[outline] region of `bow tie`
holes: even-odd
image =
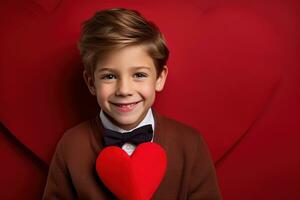
[[[126,142],[131,143],[135,145],[137,145],[144,142],[148,142],[152,140],[153,134],[152,125],[146,125],[129,132],[122,133],[108,129],[104,128],[103,134],[104,136],[104,146],[117,146],[122,147]]]

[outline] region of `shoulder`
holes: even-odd
[[[194,144],[197,145],[203,141],[203,137],[201,133],[195,128],[190,125],[187,124],[178,120],[165,116],[158,114],[159,124],[161,126],[161,130],[165,132],[167,140],[171,140],[176,143],[176,141],[177,141],[182,144],[190,145]]]
[[[90,132],[92,131],[91,128],[91,123],[93,119],[88,119],[90,120],[86,120],[70,128],[65,131],[57,144],[58,148],[62,148],[65,153],[66,153],[71,149],[80,149],[80,145],[81,146],[85,145],[83,144],[89,142]]]
[[[202,134],[195,128],[185,123],[175,119],[166,116],[158,115],[157,119],[158,119],[160,127],[160,134],[162,134],[164,139],[162,143],[165,148],[169,152],[169,156],[172,157],[172,155],[183,155],[186,163],[188,163],[191,165],[199,156],[203,160],[209,157],[209,151],[204,138]]]

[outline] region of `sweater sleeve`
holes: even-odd
[[[76,192],[72,183],[69,173],[68,173],[63,153],[63,145],[62,141],[60,141],[57,146],[54,154],[52,158],[48,173],[47,181],[45,187],[43,196],[42,200],[70,200],[77,199],[76,194]]]
[[[198,133],[199,137],[198,138],[198,143],[193,166],[192,168],[191,175],[188,192],[188,200],[222,200],[221,196],[217,181],[216,173],[208,148],[201,135]]]

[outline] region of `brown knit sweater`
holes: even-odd
[[[156,200],[219,200],[221,197],[217,182],[215,171],[208,149],[201,135],[195,129],[176,121],[163,116],[153,110],[155,124],[154,137],[153,141],[163,147],[167,156],[167,171],[161,183],[151,199]],[[102,138],[102,132],[103,126],[98,114],[96,117],[90,120],[83,122],[67,131],[63,136],[58,143],[50,165],[48,176],[43,198],[45,200],[55,200],[53,199],[65,200],[79,199],[86,200],[111,200],[116,198],[104,185],[97,175],[95,168],[95,162],[99,152],[103,149]]]

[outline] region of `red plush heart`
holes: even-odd
[[[165,173],[167,164],[167,158],[164,149],[160,145],[150,142],[139,144],[135,150],[131,157],[123,150],[121,148],[114,146],[106,147],[100,152],[96,162],[96,169],[99,176],[105,185],[121,200],[149,200],[158,187]]]

